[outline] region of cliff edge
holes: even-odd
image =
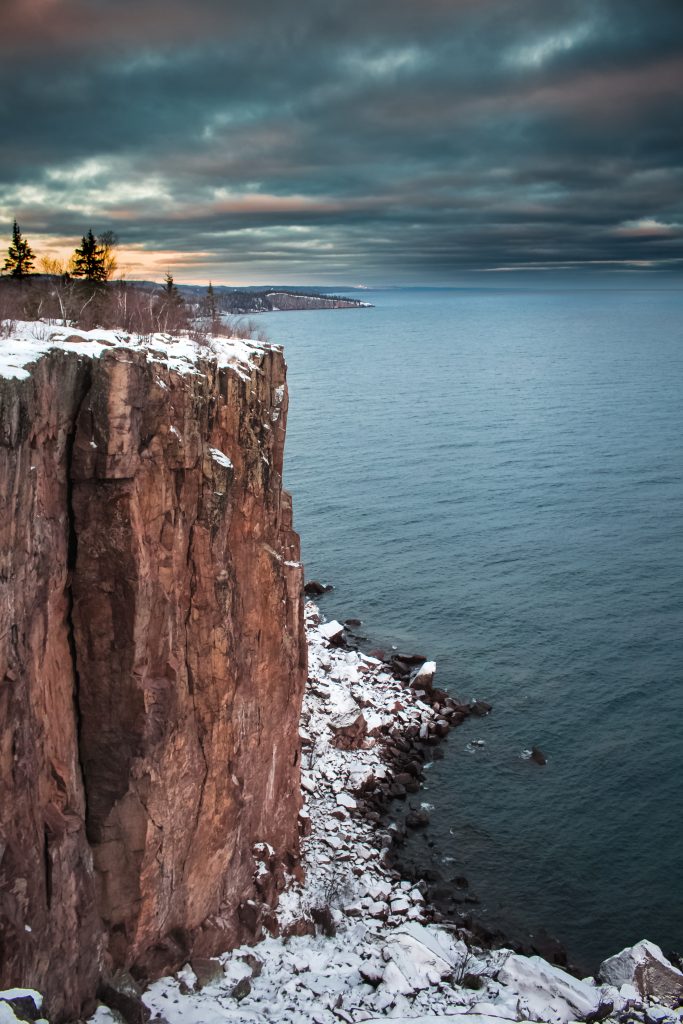
[[[0,935],[0,986],[29,985],[45,993],[47,1013],[54,1021],[86,1012],[100,979],[124,967],[148,979],[199,955],[206,955],[259,936],[282,880],[298,864],[299,716],[306,671],[299,541],[292,528],[291,503],[281,484],[287,403],[284,358],[278,346],[217,339],[201,349],[186,340],[126,338],[113,332],[80,332],[38,325],[20,325],[0,345]]]

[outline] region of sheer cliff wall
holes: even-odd
[[[292,530],[291,503],[281,485],[287,399],[283,354],[274,346],[257,347],[239,368],[208,357],[185,369],[122,345],[93,358],[64,347],[41,355],[23,379],[0,379],[0,985],[30,985],[45,993],[51,1020],[77,1016],[94,996],[99,979],[123,967],[149,978],[184,961],[258,936],[286,870],[296,870],[298,852],[299,762],[298,722],[306,668],[298,537]]]

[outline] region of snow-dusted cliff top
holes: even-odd
[[[145,352],[149,361],[159,363],[180,373],[196,373],[197,360],[202,357],[215,359],[219,366],[231,367],[242,376],[249,376],[252,362],[265,351],[281,350],[281,346],[250,340],[210,335],[200,343],[186,337],[176,337],[166,334],[140,336],[117,330],[96,329],[88,331],[36,321],[20,321],[0,325],[0,377],[22,379],[30,376],[30,366],[51,349],[61,349],[97,359],[108,349],[122,347]]]

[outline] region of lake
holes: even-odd
[[[412,840],[454,874],[465,874],[490,919],[528,930],[544,927],[566,945],[573,959],[593,969],[601,958],[645,936],[667,948],[683,949],[683,818],[681,811],[683,668],[683,293],[671,291],[388,290],[364,293],[375,309],[283,313],[257,318],[273,341],[284,343],[289,369],[290,407],[285,470],[308,577],[332,582],[336,589],[320,604],[327,617],[360,617],[373,643],[421,651],[438,662],[437,683],[463,699],[482,698],[494,704],[493,713],[453,731],[429,774],[425,798],[434,806],[430,849],[422,836]],[[543,768],[522,756],[537,744],[549,761]]]

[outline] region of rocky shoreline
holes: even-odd
[[[384,663],[390,673],[439,716],[436,721],[429,724],[426,735],[421,735],[415,724],[400,729],[398,721],[383,742],[383,757],[393,777],[365,797],[365,805],[372,821],[391,819],[393,844],[389,854],[389,864],[405,879],[421,884],[434,921],[456,924],[468,941],[489,949],[505,947],[523,955],[539,955],[579,977],[582,972],[569,962],[567,950],[558,939],[546,931],[527,933],[484,919],[478,912],[479,898],[470,891],[469,880],[463,875],[445,871],[437,862],[439,858],[429,837],[430,814],[423,801],[419,806],[413,797],[421,791],[430,763],[444,756],[440,745],[450,733],[469,717],[484,718],[493,710],[492,704],[482,700],[459,701],[447,692],[434,686],[435,664],[423,656],[376,649],[369,652]],[[339,642],[350,649],[358,649],[368,639],[356,631],[363,623],[357,619],[346,619]],[[405,841],[418,829],[425,842],[424,856],[408,852]],[[543,766],[547,762],[541,749],[534,747],[528,759]],[[315,593],[320,596],[328,590],[316,587]],[[472,743],[484,745],[481,739]]]

